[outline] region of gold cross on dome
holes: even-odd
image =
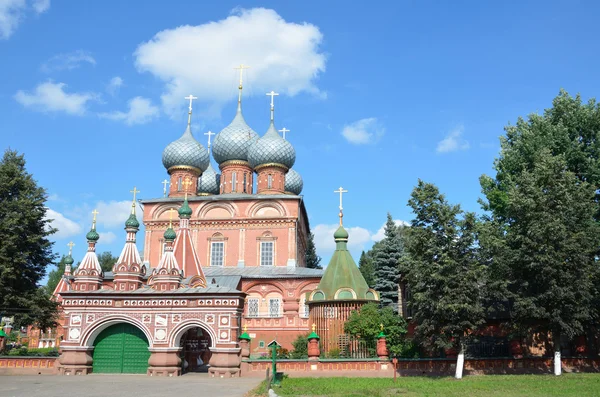
[[[187,201],[188,187],[192,185],[192,181],[188,178],[184,178],[186,179],[182,182],[182,186],[183,184],[185,188],[185,198]]]
[[[129,191],[132,193],[133,193],[133,202],[137,201],[136,200],[136,194],[141,192],[135,188],[137,187],[134,186],[133,190]]]
[[[234,70],[239,70],[240,72],[239,88],[241,89],[242,88],[243,76],[243,70],[251,68],[250,67],[250,66],[242,64],[240,64],[240,66],[234,68]]]
[[[314,333],[316,329],[316,325],[314,322],[312,325],[312,330]]]
[[[72,241],[68,243],[67,246],[69,246],[69,256],[73,255],[72,254],[72,249],[75,244]]]
[[[286,127],[282,128],[282,129],[278,131],[281,132],[282,132],[284,140],[286,137],[286,133],[289,132],[290,132],[290,130],[285,128]]]
[[[92,212],[93,216],[93,223],[95,224],[96,222],[97,214],[99,214],[99,213],[95,208]]]
[[[248,328],[246,323],[245,325],[244,323],[243,330],[245,332],[247,332],[247,328]]]
[[[173,212],[177,211],[173,208],[171,208],[168,210],[169,214],[169,228],[172,228],[172,226]]]
[[[381,331],[383,331],[384,327],[383,323],[381,323],[380,326]]]

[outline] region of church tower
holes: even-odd
[[[219,133],[216,135],[213,147],[213,156],[219,165],[221,171],[220,184],[220,194],[239,193],[252,194],[253,186],[253,171],[248,161],[248,149],[258,138],[258,134],[248,126],[243,116],[241,104],[242,94],[242,82],[243,70],[249,67],[242,64],[238,69],[240,70],[240,79],[238,101],[236,114],[232,122]]]
[[[135,209],[136,202],[135,197],[139,191],[134,187],[133,192],[133,197],[131,213],[125,224],[125,230],[127,234],[124,247],[117,261],[112,270],[114,275],[114,290],[134,290],[140,288],[142,284],[142,278],[145,274],[145,266],[142,265],[142,261],[136,245],[136,236],[140,225],[137,219]]]
[[[187,194],[183,204],[178,211],[180,222],[176,235],[174,246],[174,255],[183,272],[184,277],[189,278],[188,285],[193,288],[206,286],[206,279],[192,239],[189,227],[189,223],[193,212],[188,203]]]
[[[91,230],[85,235],[88,243],[88,250],[81,263],[76,270],[74,274],[74,289],[78,291],[94,291],[100,289],[103,281],[103,272],[100,266],[95,250],[96,244],[100,237],[96,230],[96,217],[99,211],[93,210],[93,220]]]
[[[163,164],[170,176],[170,182],[169,197],[181,197],[187,194],[196,195],[198,179],[203,172],[208,168],[210,161],[208,153],[204,147],[193,136],[191,130],[192,101],[197,98],[191,95],[184,99],[189,99],[190,103],[189,107],[187,128],[179,139],[169,144],[163,151],[162,160]],[[183,185],[185,180],[190,180],[191,184]]]
[[[148,282],[154,289],[161,291],[166,291],[178,289],[181,285],[182,279],[182,272],[175,257],[173,252],[174,246],[174,242],[177,236],[172,227],[172,214],[168,227],[164,234],[164,238],[166,246],[165,251],[157,267],[153,271]],[[174,210],[170,211],[171,215]]]
[[[258,175],[257,188],[257,194],[283,194],[285,191],[285,182],[286,174],[290,168],[295,164],[296,155],[293,146],[279,135],[274,125],[274,96],[279,95],[272,91],[266,95],[271,96],[271,114],[270,125],[265,135],[249,148],[249,158],[250,164]]]

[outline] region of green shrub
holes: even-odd
[[[308,358],[308,334],[304,335],[299,335],[292,343],[293,349],[290,353],[290,358],[295,359],[304,359]]]
[[[40,357],[58,357],[59,355],[57,348],[37,348],[29,349],[23,346],[19,348],[15,348],[8,351],[8,356],[19,356]]]

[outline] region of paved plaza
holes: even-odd
[[[47,375],[31,376],[0,376],[0,383],[3,397],[21,397],[42,396],[46,397],[83,396],[88,397],[125,396],[162,397],[172,395],[180,397],[192,396],[241,397],[259,384],[261,380],[256,378],[245,378],[219,379],[209,378],[207,374],[189,374],[180,377],[170,378],[157,378],[144,375],[93,375],[72,377]]]

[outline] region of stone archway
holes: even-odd
[[[149,342],[143,331],[132,324],[121,322],[110,326],[102,330],[97,336],[94,341],[94,349],[92,355],[92,373],[134,373],[145,374],[148,369],[148,360],[150,356],[149,346]]]
[[[179,339],[180,351],[180,355],[182,362],[182,373],[195,372],[208,372],[209,363],[212,353],[210,349],[213,345],[213,341],[209,333],[202,327],[193,326],[184,331]]]

